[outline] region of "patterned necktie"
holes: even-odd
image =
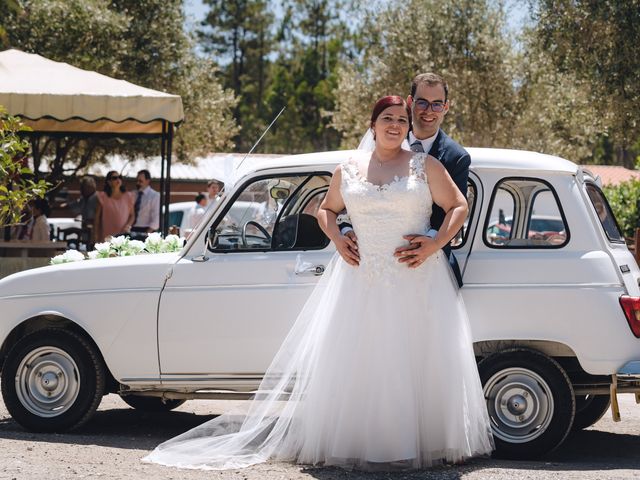
[[[420,153],[424,153],[424,151],[422,143],[420,140],[415,140],[410,146],[411,151]]]
[[[139,212],[141,204],[142,194],[143,196],[143,191],[138,191],[137,194],[136,200],[134,206],[134,220],[133,224],[135,225],[137,222]]]

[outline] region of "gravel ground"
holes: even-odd
[[[95,417],[79,432],[72,434],[35,434],[26,432],[9,417],[4,405],[0,400],[0,479],[18,480],[47,479],[127,479],[150,478],[159,480],[180,479],[224,479],[257,480],[304,479],[403,480],[426,479],[503,480],[526,479],[538,480],[557,479],[596,480],[640,478],[640,405],[636,405],[632,395],[620,395],[623,422],[614,424],[608,414],[590,429],[574,434],[555,452],[537,462],[520,462],[489,459],[477,459],[460,466],[444,467],[426,471],[395,473],[374,473],[348,472],[334,468],[314,468],[281,463],[269,463],[241,470],[220,472],[180,470],[141,463],[140,459],[159,443],[209,419],[213,415],[229,407],[229,402],[211,401],[190,401],[173,412],[165,414],[145,414],[131,409],[115,395],[105,397]]]

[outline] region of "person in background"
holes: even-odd
[[[212,179],[207,183],[207,187],[209,203],[210,204],[218,199],[224,189],[224,182],[220,181],[216,179]]]
[[[50,230],[47,221],[47,216],[50,212],[50,208],[46,199],[41,199],[37,198],[30,205],[32,217],[28,221],[21,229],[18,235],[18,239],[33,242],[46,242],[50,241]]]
[[[75,215],[80,215],[82,220],[82,228],[85,229],[91,230],[93,235],[93,231],[98,203],[97,186],[94,178],[90,176],[84,176],[80,181],[80,190],[81,196],[77,199],[71,202],[61,203],[60,208],[70,208]]]
[[[195,198],[195,203],[196,203],[190,213],[188,226],[189,230],[193,230],[198,224],[201,220],[206,210],[208,203],[208,199],[206,195],[200,192]]]
[[[122,177],[115,171],[109,171],[105,180],[104,191],[98,193],[98,204],[96,212],[96,220],[95,225],[97,241],[103,241],[109,237],[129,232],[134,220],[133,197],[127,193],[123,183]]]
[[[134,221],[131,230],[133,232],[147,234],[159,229],[160,223],[160,193],[151,188],[151,176],[149,170],[143,169],[138,172],[136,180],[137,193],[135,197],[134,208]]]

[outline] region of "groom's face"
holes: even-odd
[[[417,139],[426,139],[436,134],[448,110],[448,102],[445,103],[445,93],[444,88],[441,84],[434,85],[418,84],[414,97],[409,96],[407,100],[411,107],[413,132]],[[435,112],[431,104],[425,108],[420,108],[416,103],[417,100],[426,100],[430,104],[435,103],[444,103],[444,109],[440,112]],[[417,102],[420,104],[425,102]]]

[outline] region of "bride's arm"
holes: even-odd
[[[357,252],[357,245],[349,236],[342,235],[336,221],[339,213],[346,208],[340,190],[342,172],[341,165],[335,169],[327,194],[320,206],[317,214],[318,222],[321,228],[329,238],[335,244],[338,251],[344,260],[351,265],[358,265],[359,261],[359,256]]]
[[[468,212],[468,205],[466,199],[458,188],[441,162],[429,156],[426,162],[426,169],[427,177],[433,201],[447,213],[438,232],[434,240],[440,249],[449,243],[463,225]]]
[[[441,207],[446,213],[445,217],[434,239],[425,235],[407,235],[402,238],[409,241],[410,245],[397,248],[395,254],[399,262],[404,263],[411,268],[416,268],[428,258],[447,244],[461,228],[467,215],[468,206],[465,198],[451,178],[442,164],[436,159],[428,156],[425,165],[429,187],[433,201]]]

